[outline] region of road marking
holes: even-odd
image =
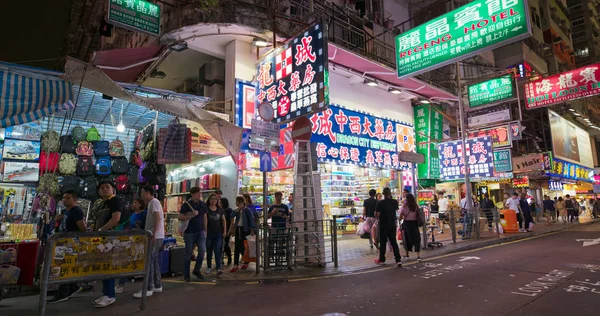
[[[582,242],[583,240],[583,247],[591,246],[595,245],[600,244],[600,238],[596,238],[598,239],[576,239],[577,242]]]
[[[180,283],[192,285],[212,285],[212,286],[216,285],[216,282],[186,282],[182,280],[174,280],[164,279],[161,281],[168,283]]]
[[[536,279],[522,287],[517,288],[519,292],[512,291],[511,294],[527,296],[534,297],[544,292],[552,289],[557,286],[559,282],[563,279],[568,277],[574,273],[574,271],[554,270]]]
[[[464,256],[466,257],[462,257],[460,258],[462,259],[456,260],[460,262],[471,260],[480,260],[481,258],[474,256]]]

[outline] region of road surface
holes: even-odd
[[[411,262],[401,269],[393,267],[335,278],[308,280],[277,284],[251,285],[209,285],[169,282],[164,284],[165,292],[149,297],[146,311],[136,313],[139,303],[130,296],[140,287],[140,283],[128,285],[126,292],[117,296],[117,302],[112,306],[102,309],[94,309],[90,303],[98,294],[84,293],[66,302],[48,306],[47,315],[151,315],[161,316],[198,314],[203,315],[320,315],[328,313],[342,313],[348,315],[571,315],[597,315],[600,310],[600,223],[536,238],[432,259],[422,263]],[[34,315],[37,310],[37,297],[25,297],[1,301],[0,314],[4,316]]]

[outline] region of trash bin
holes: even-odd
[[[509,233],[513,233],[518,232],[519,229],[516,215],[516,211],[509,209],[505,209],[500,211],[500,223],[504,231],[505,232]]]

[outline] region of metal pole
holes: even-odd
[[[518,79],[515,77],[517,76],[513,76],[515,84],[516,94],[518,106],[519,120],[519,124],[521,124],[522,118],[522,114],[520,98],[520,94],[519,90]],[[543,132],[542,134],[544,134]]]
[[[261,251],[261,243],[260,230],[256,228],[255,235],[257,240],[256,241],[256,266],[255,275],[258,275],[259,273],[261,261],[260,257]],[[255,219],[255,227],[260,227],[260,219],[256,218],[258,219]]]
[[[149,230],[147,236],[148,240],[146,252],[145,269],[145,276],[143,280],[142,297],[140,305],[140,311],[143,311],[145,308],[147,296],[148,281],[150,272],[149,268],[152,263],[152,254],[155,240],[153,235]],[[156,128],[155,131],[156,133]]]
[[[50,263],[52,255],[51,251],[53,247],[52,246],[54,242],[54,236],[50,236],[47,241],[45,247],[42,273],[41,277],[40,292],[40,296],[38,308],[38,316],[45,316],[47,293],[48,283],[50,271]]]
[[[268,266],[269,262],[268,253],[268,225],[267,221],[268,201],[268,192],[267,173],[263,171],[263,213],[262,211],[263,219],[263,241],[264,259],[264,263],[263,268],[266,273]]]
[[[333,242],[334,254],[333,252],[334,258],[334,266],[337,267],[338,267],[338,257],[337,238],[337,230],[336,219],[336,215],[333,216],[332,225],[332,234]]]
[[[309,12],[312,13],[314,12],[314,0],[309,0]]]
[[[412,185],[411,192],[415,198],[416,200],[417,192],[417,176],[416,172],[417,170],[414,163],[410,163],[411,172],[412,176]]]
[[[465,123],[465,118],[462,99],[461,72],[460,66],[459,62],[456,62],[457,80],[457,84],[459,113],[461,133],[462,149],[462,157],[464,161],[465,175],[465,179],[464,181],[466,189],[466,206],[467,212],[472,211],[473,207],[472,192],[470,178],[469,174],[470,170],[469,163],[466,154],[466,144]],[[462,208],[462,204],[458,206]]]

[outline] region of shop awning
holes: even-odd
[[[149,64],[160,58],[159,55],[163,47],[161,46],[149,46],[145,47],[133,48],[126,49],[106,50],[94,52],[91,63],[97,67],[102,69],[110,78],[118,82],[135,82],[139,74],[146,69]]]
[[[73,97],[72,88],[71,84],[63,80],[40,73],[35,72],[34,68],[2,63],[0,66],[0,127],[5,127],[22,124],[40,119],[58,112],[72,109],[74,106],[71,101]]]
[[[329,42],[328,48],[329,62],[337,64],[348,68],[357,72],[387,83],[394,86],[408,90],[408,92],[427,98],[435,98],[441,100],[458,100],[455,95],[442,89],[436,87],[414,78],[400,79],[397,78],[396,70],[379,63],[370,60]]]

